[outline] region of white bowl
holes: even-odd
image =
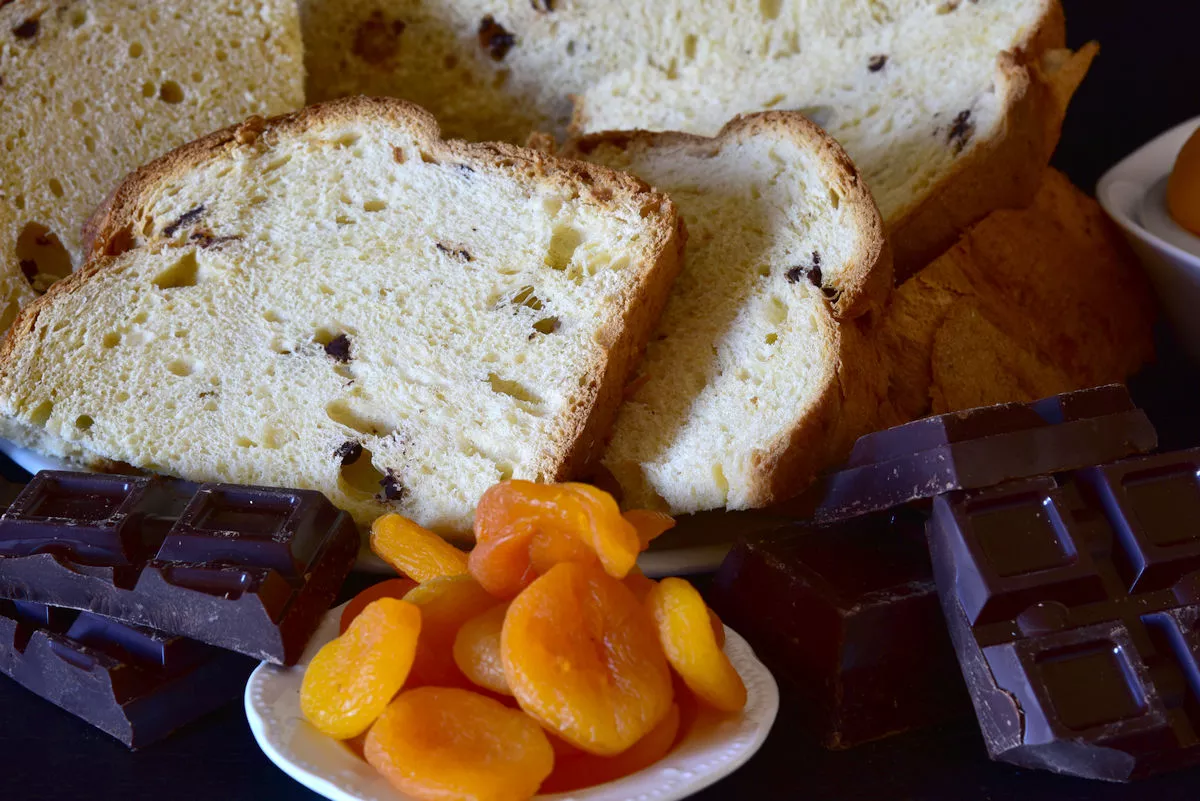
[[[1194,361],[1200,362],[1200,258],[1200,238],[1181,228],[1167,214],[1165,206],[1165,184],[1176,158],[1184,143],[1200,125],[1200,116],[1173,128],[1148,143],[1111,168],[1101,179],[1097,187],[1097,198],[1104,209],[1120,226],[1153,283],[1167,317],[1180,341]]]
[[[414,801],[391,786],[381,775],[337,741],[322,734],[304,720],[299,707],[299,696],[304,668],[318,649],[336,635],[342,606],[328,612],[296,667],[286,668],[264,663],[250,675],[245,694],[245,709],[252,733],[265,754],[282,770],[312,791],[335,801]],[[741,637],[726,626],[726,651],[747,687],[748,703],[740,714],[728,717],[702,713],[684,739],[663,759],[651,767],[617,781],[568,794],[537,796],[541,799],[575,799],[579,801],[675,801],[697,792],[736,770],[760,748],[772,726],[779,707],[779,691],[773,678]]]

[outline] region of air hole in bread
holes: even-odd
[[[546,266],[556,270],[564,270],[571,262],[577,249],[581,246],[584,240],[584,236],[582,232],[572,226],[560,225],[553,228],[545,259]]]
[[[49,419],[53,413],[54,405],[51,401],[45,400],[40,403],[30,412],[29,419],[31,424],[38,426],[43,426]]]
[[[130,42],[128,53],[129,57],[134,58],[138,58],[142,56],[144,52],[144,48],[141,42]]]
[[[774,108],[783,102],[786,98],[785,94],[780,93],[773,96],[769,100],[764,101],[762,105],[764,109],[770,109]]]
[[[285,319],[275,310],[267,310],[263,315],[264,320],[270,323],[279,323],[284,322]]]
[[[54,282],[70,274],[72,266],[69,254],[56,235],[41,223],[30,221],[23,226],[16,243],[16,255],[20,269],[35,291],[44,292]]]
[[[438,160],[430,153],[422,149],[420,151],[420,155],[422,162],[430,164],[439,164]]]
[[[349,148],[359,142],[361,138],[361,133],[354,131],[347,131],[337,136],[332,142],[336,147]]]
[[[347,215],[340,214],[335,217],[335,222],[339,225],[354,225],[356,224],[355,220]]]
[[[558,317],[547,317],[538,321],[533,324],[533,328],[539,333],[548,335],[554,333],[560,328],[561,322]]]
[[[372,213],[381,211],[387,208],[387,204],[386,201],[379,199],[367,201],[363,205],[363,209],[365,212]]]
[[[156,92],[156,88],[153,82],[148,81],[143,83],[141,90],[142,97],[149,98],[154,96]]]
[[[765,343],[768,345],[774,345],[778,339],[778,335],[775,333],[769,333],[765,338]]]
[[[780,325],[787,319],[787,308],[783,301],[777,296],[772,296],[768,302],[764,315],[768,322],[772,325]]]
[[[235,438],[234,443],[237,447],[250,448],[257,447],[257,443],[249,438],[242,436]]]
[[[153,281],[154,285],[163,290],[177,288],[196,286],[199,267],[195,251],[189,251],[179,258],[176,262],[161,273]]]
[[[69,18],[70,25],[74,28],[78,28],[87,23],[89,17],[87,11],[82,9],[73,9]]]
[[[262,170],[262,174],[264,175],[272,172],[280,168],[289,163],[292,158],[291,154],[285,154],[272,159]]]
[[[167,365],[167,370],[174,375],[182,377],[190,376],[195,371],[195,365],[192,360],[185,358],[180,358],[170,361]]]
[[[503,379],[495,373],[489,373],[487,379],[493,392],[506,395],[524,403],[536,406],[542,404],[542,399],[522,384],[516,381]]]
[[[773,20],[778,19],[781,11],[782,4],[782,0],[760,0],[759,4],[760,12],[763,18],[767,20]]]
[[[359,453],[353,460],[343,464],[340,468],[339,483],[340,488],[349,495],[367,497],[375,495],[379,490],[385,478],[384,474],[373,465],[373,455],[370,450],[360,446]]]
[[[836,210],[839,208],[841,199],[840,194],[836,190],[831,188],[829,192],[830,202],[833,209]]]
[[[543,309],[544,305],[540,299],[534,294],[534,287],[528,285],[521,288],[512,298],[512,302],[517,305],[531,309],[535,311],[539,311]]]
[[[91,416],[85,414],[77,417],[74,423],[76,429],[83,431],[90,429],[95,422]]]
[[[397,428],[387,423],[371,419],[364,413],[352,407],[347,400],[336,400],[326,405],[326,414],[334,422],[365,435],[382,436]]]
[[[697,51],[697,36],[694,34],[687,34],[684,39],[683,44],[683,50],[685,58],[690,61],[695,59]]]
[[[120,332],[107,332],[102,338],[102,347],[107,349],[115,347],[120,343],[122,336]]]

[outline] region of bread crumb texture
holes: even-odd
[[[486,487],[505,479],[555,480],[586,436],[602,440],[587,424],[612,410],[600,408],[605,384],[622,385],[627,357],[648,329],[674,276],[679,236],[671,202],[630,177],[512,147],[443,142],[430,116],[404,102],[359,99],[312,107],[272,122],[257,121],[207,137],[141,169],[125,183],[95,227],[97,257],[28,308],[15,324],[0,362],[0,399],[7,435],[84,463],[111,460],[194,479],[319,489],[363,523],[394,510],[445,533],[468,532],[475,503]]]
[[[0,3],[0,300],[0,330],[8,328],[18,308],[82,261],[81,228],[90,213],[133,168],[194,138],[255,114],[277,114],[297,108],[304,103],[304,63],[298,10],[289,0],[199,0],[195,2],[152,2],[148,0],[15,0]]]
[[[841,295],[863,290],[885,295],[891,281],[878,210],[839,147],[800,114],[777,112],[735,120],[715,139],[675,134],[598,135],[573,144],[582,156],[635,174],[672,196],[687,224],[689,241],[683,269],[619,415],[604,463],[622,486],[625,506],[666,508],[675,513],[760,506],[801,489],[837,449],[839,430],[853,418],[848,411],[859,399],[842,397],[841,372],[865,368],[850,357],[835,310]]]

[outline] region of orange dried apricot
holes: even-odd
[[[325,644],[312,659],[303,676],[301,692],[301,708],[306,718],[320,731],[337,739],[349,739],[365,731],[380,714],[403,685],[412,666],[422,623],[421,611],[411,603],[391,598],[381,598],[371,603],[358,615],[344,634]]]
[[[675,519],[666,513],[649,510],[636,509],[627,511],[623,515],[624,519],[634,526],[638,536],[641,547],[643,551],[649,546],[650,542],[676,525]]]
[[[747,698],[746,689],[739,675],[717,642],[712,619],[701,596],[689,582],[677,578],[666,578],[659,582],[648,595],[645,602],[654,620],[662,648],[671,666],[702,701],[721,711],[731,712],[743,709]]]
[[[453,646],[453,655],[455,663],[464,676],[476,685],[502,695],[513,695],[505,677],[500,649],[501,636],[507,605],[502,604],[465,622],[458,630]]]
[[[354,597],[344,608],[339,623],[339,633],[344,633],[352,622],[365,607],[375,600],[384,597],[403,599],[406,594],[418,584],[414,581],[406,578],[398,578],[383,581],[367,588]]]
[[[523,801],[533,796],[552,769],[555,755],[541,728],[529,716],[476,693],[455,688],[427,687],[403,692],[393,700],[368,733],[364,750],[367,761],[401,792],[424,801]]]
[[[461,575],[436,578],[422,583],[408,593],[405,600],[419,607],[422,615],[422,628],[408,686],[429,685],[454,686],[470,689],[473,684],[458,670],[453,652],[456,635],[463,624],[495,606],[498,602],[470,576]]]
[[[673,703],[667,716],[645,736],[627,750],[615,756],[606,757],[584,754],[557,759],[553,771],[540,788],[543,793],[569,792],[614,781],[642,770],[656,763],[669,753],[676,742],[681,720],[679,707]]]
[[[512,480],[495,485],[485,493],[476,509],[474,530],[477,543],[469,558],[469,570],[483,586],[498,597],[512,598],[538,575],[563,562],[599,562],[610,575],[621,579],[633,567],[641,547],[636,528],[621,516],[616,503],[609,494],[585,484],[538,484],[526,481]]]
[[[646,610],[628,588],[595,565],[562,562],[536,580],[511,603],[502,629],[501,650],[506,678],[522,709],[568,742],[592,754],[611,756],[627,749],[653,729],[667,714],[672,702],[671,675],[652,622]]]
[[[433,532],[398,514],[389,514],[376,519],[372,526],[370,545],[373,552],[402,574],[419,582],[423,582],[437,577],[466,574],[468,555]]]

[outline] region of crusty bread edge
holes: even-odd
[[[838,188],[843,203],[849,208],[853,224],[863,232],[863,248],[851,258],[852,263],[843,273],[831,311],[837,319],[851,319],[883,305],[889,295],[893,282],[891,249],[874,199],[851,159],[833,138],[801,113],[792,111],[768,111],[737,116],[731,120],[713,137],[671,131],[653,132],[642,130],[597,132],[569,139],[562,147],[560,155],[579,159],[599,147],[607,145],[620,149],[666,147],[688,148],[705,151],[723,141],[764,134],[794,139],[816,152],[818,163],[826,167],[822,179]],[[548,139],[534,134],[530,142],[541,148],[548,146]]]
[[[1065,48],[1065,18],[1059,0],[1044,0],[1044,10],[1038,22],[1012,51],[999,54],[996,71],[995,90],[1004,94],[1005,111],[1002,123],[992,138],[976,142],[934,189],[896,214],[888,227],[895,254],[895,277],[899,284],[948,249],[967,228],[997,208],[1019,208],[1028,206],[1039,188],[1044,169],[1057,143],[1066,104],[1097,52],[1094,44],[1081,49],[1066,88],[1055,86],[1042,69],[1043,60]]]
[[[146,244],[134,229],[139,209],[159,184],[222,155],[229,148],[254,147],[260,138],[301,131],[317,123],[361,120],[363,115],[374,115],[415,130],[429,148],[440,156],[471,161],[481,168],[512,173],[523,169],[527,178],[553,182],[603,205],[619,194],[639,200],[644,218],[658,218],[652,228],[651,263],[640,265],[638,292],[624,298],[622,314],[596,335],[605,350],[587,365],[580,396],[537,463],[538,473],[547,480],[567,478],[599,457],[619,405],[624,384],[639,352],[655,326],[680,267],[686,231],[673,202],[634,177],[597,165],[559,158],[537,151],[500,143],[473,143],[442,139],[436,121],[428,112],[409,102],[392,98],[353,97],[319,104],[266,120],[256,117],[188,143],[135,170],[113,191],[84,227],[87,261],[78,271],[52,286],[48,292],[21,311],[0,348],[0,399],[9,394],[15,357],[35,331],[38,314],[60,296],[86,287],[89,278],[109,267],[123,251]]]
[[[861,251],[856,255],[837,302],[828,305],[820,323],[835,359],[818,396],[808,408],[801,410],[789,429],[752,456],[756,479],[739,501],[730,501],[728,508],[757,508],[783,501],[804,490],[819,471],[842,458],[857,437],[873,428],[886,387],[886,377],[867,338],[860,332],[856,318],[866,319],[888,299],[892,285],[892,258],[879,209],[853,163],[836,141],[799,112],[769,111],[735,117],[714,138],[678,132],[599,132],[571,139],[563,147],[562,155],[579,157],[603,145],[618,147],[689,147],[707,150],[720,139],[762,133],[795,137],[817,151],[828,170],[821,178],[839,187],[843,206],[849,206],[852,223],[860,232]],[[534,135],[530,143],[543,148],[551,146],[548,137]],[[632,494],[654,495],[649,486],[631,490]]]

